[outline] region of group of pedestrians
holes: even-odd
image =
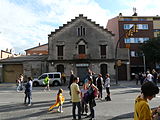
[[[87,74],[83,82],[83,86],[82,89],[80,89],[78,84],[79,80],[79,78],[74,75],[72,70],[71,73],[70,80],[68,88],[69,88],[71,97],[71,100],[73,108],[72,107],[73,120],[77,119],[76,118],[76,114],[75,111],[77,106],[78,112],[78,119],[81,119],[81,115],[88,115],[86,116],[91,118],[89,119],[92,120],[95,118],[95,112],[94,107],[96,106],[96,102],[95,99],[97,98],[101,100],[102,100],[103,96],[102,92],[104,87],[105,87],[107,95],[106,93],[106,95],[105,100],[110,101],[111,101],[110,94],[110,89],[109,91],[110,85],[110,75],[108,74],[106,74],[105,79],[103,79],[101,73],[100,75],[99,73],[97,78],[93,78],[93,72],[89,69],[88,68]],[[90,115],[89,113],[90,110]]]
[[[141,85],[147,81],[149,81],[153,82],[156,86],[158,81],[158,76],[159,76],[155,69],[152,69],[151,73],[148,69],[148,71],[143,73],[141,71],[139,74],[135,74],[136,84],[138,85],[139,80]]]

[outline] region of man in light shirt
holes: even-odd
[[[151,72],[147,71],[147,80],[153,82],[153,75],[149,73]]]
[[[76,114],[75,113],[76,109],[76,105],[78,109],[78,120],[81,120],[81,108],[80,99],[81,101],[80,96],[80,92],[79,85],[77,83],[79,82],[79,78],[78,77],[74,77],[73,82],[70,87],[71,93],[72,108],[72,110],[73,120],[76,120]]]

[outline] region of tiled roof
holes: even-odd
[[[33,49],[40,47],[47,45],[49,44],[47,43],[39,46],[38,46],[31,48],[24,50],[27,51]]]
[[[3,63],[1,64],[6,63],[18,63],[26,61],[43,61],[47,60],[48,56],[49,55],[32,55],[28,56],[22,56],[16,57],[12,57],[5,59],[0,60],[0,63]]]

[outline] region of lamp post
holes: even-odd
[[[138,32],[138,28],[136,24],[135,23],[132,27],[125,32],[124,33],[122,36],[121,35],[116,44],[115,53],[115,62],[116,76],[116,84],[118,84],[118,67],[121,66],[121,63],[117,61],[118,59],[117,58],[118,46],[120,42],[122,39],[122,38],[127,37],[125,38],[132,37],[134,33]]]
[[[146,72],[146,68],[145,57],[144,53],[142,53],[143,59],[144,72],[145,73]]]

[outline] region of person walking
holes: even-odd
[[[90,115],[90,119],[88,120],[94,120],[95,118],[95,112],[94,108],[96,105],[94,91],[98,91],[98,89],[93,83],[93,79],[91,78],[88,79],[88,83],[89,87],[88,85],[88,91],[90,94],[88,101],[89,102],[89,106],[91,114]]]
[[[73,81],[75,77],[74,72],[73,74],[73,70],[71,70],[71,72],[70,79],[68,87],[70,96],[71,96],[71,92],[70,87],[73,82]]]
[[[43,82],[45,86],[44,90],[45,92],[47,88],[48,91],[50,91],[49,80],[50,82],[49,75],[47,75]]]
[[[153,75],[149,73],[151,72],[149,71],[147,71],[146,75],[147,73],[146,77],[147,81],[149,81],[153,82]]]
[[[23,89],[23,77],[24,79],[23,74],[20,74],[16,81],[17,83],[17,92],[24,90]]]
[[[156,95],[157,94],[159,93],[159,89],[153,82],[149,81],[147,82],[145,82],[141,87],[141,93],[135,100],[134,115],[134,120],[152,120],[152,119],[154,115],[152,115],[152,113],[148,103],[148,100],[152,100]]]
[[[154,68],[152,71],[153,78],[153,82],[155,83],[156,86],[157,84],[157,82],[158,74]]]
[[[103,79],[101,74],[98,74],[98,76],[96,80],[96,85],[99,91],[98,99],[99,98],[101,101],[103,97],[102,95],[103,85],[104,84]]]
[[[107,96],[105,98],[106,101],[111,101],[110,94],[110,75],[108,74],[106,74],[105,85]]]
[[[81,106],[80,102],[81,100],[80,95],[80,91],[78,83],[79,82],[79,78],[78,77],[74,77],[73,82],[70,87],[71,93],[72,108],[72,110],[73,120],[76,120],[76,106],[78,109],[78,120],[81,120]]]
[[[32,78],[30,77],[28,77],[27,84],[25,86],[25,96],[24,103],[25,105],[28,98],[28,106],[31,106],[32,100]]]

